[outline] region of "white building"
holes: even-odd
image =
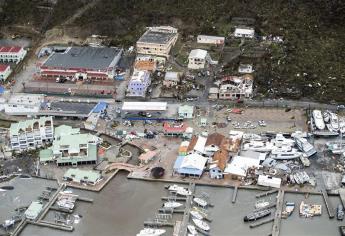
[[[230,164],[228,164],[224,171],[224,174],[230,175],[233,178],[241,178],[246,177],[247,173],[247,170],[252,167],[257,168],[261,167],[260,164],[260,159],[258,158],[247,157],[241,156],[234,156]]]
[[[179,82],[180,80],[180,76],[178,72],[166,72],[163,82],[163,84],[164,86],[169,88],[170,87],[176,86]]]
[[[197,43],[204,44],[208,44],[223,45],[225,41],[225,37],[214,36],[204,35],[198,35],[197,38]]]
[[[3,82],[7,80],[7,79],[11,73],[12,71],[9,65],[4,65],[0,64],[0,81],[4,81]]]
[[[129,82],[128,87],[128,96],[138,96],[145,97],[147,89],[151,83],[150,73],[147,71],[134,71],[134,72]]]
[[[238,67],[238,72],[241,73],[245,74],[250,73],[248,74],[253,73],[254,69],[253,71],[253,66],[250,64],[240,64],[239,69]]]
[[[254,38],[255,32],[253,28],[241,27],[243,28],[236,28],[234,34],[235,37],[238,38]]]
[[[186,105],[181,105],[180,107],[179,105],[178,112],[178,117],[184,119],[192,119],[194,116],[194,106]]]
[[[199,49],[195,49],[191,51],[188,58],[188,69],[204,69],[206,66],[211,60],[211,59],[207,51],[205,50]]]
[[[25,115],[34,114],[32,115],[39,113],[41,107],[44,102],[44,97],[46,96],[39,94],[22,94],[18,93],[20,94],[4,94],[0,99],[0,109],[5,111],[6,114],[11,115]]]
[[[265,186],[269,187],[280,188],[281,184],[281,179],[279,178],[277,178],[265,175],[259,175],[258,180],[258,185]]]
[[[43,145],[44,144],[53,142],[54,132],[53,125],[53,121],[52,117],[41,117],[38,119],[36,119],[21,121],[17,123],[12,123],[9,131],[11,148],[16,151],[22,151],[30,149],[34,149]]]
[[[143,54],[156,55],[161,56],[168,57],[171,49],[177,41],[178,35],[177,29],[173,27],[167,26],[160,26],[158,27],[148,27],[147,31],[140,37],[136,44],[137,52],[139,54]]]
[[[0,63],[15,63],[17,64],[21,61],[21,59],[22,61],[27,53],[27,51],[23,49],[25,48],[13,46],[0,46]]]

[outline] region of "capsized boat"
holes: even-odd
[[[326,129],[325,128],[325,125],[324,120],[322,114],[320,110],[313,110],[312,114],[314,122],[315,125],[317,129],[322,130]]]
[[[196,226],[191,225],[187,225],[187,228],[191,235],[196,236],[198,235],[198,233],[195,227]]]
[[[162,235],[167,231],[163,229],[146,228],[145,228],[139,232],[140,233],[136,235],[139,236],[158,236]]]
[[[182,204],[178,202],[172,201],[168,201],[170,202],[165,202],[163,205],[163,207],[168,208],[177,208],[182,206],[184,204]]]
[[[205,202],[205,200],[201,198],[196,197],[192,199],[194,200],[193,201],[197,204],[203,207],[206,207],[208,204],[206,200]]]
[[[193,218],[192,220],[197,227],[205,231],[209,231],[210,229],[210,227],[205,221]]]
[[[271,210],[267,209],[259,211],[255,211],[246,215],[244,218],[244,222],[252,221],[256,221],[257,220],[265,217],[270,215],[271,214]]]
[[[286,218],[285,219],[289,217],[293,212],[295,208],[295,203],[293,202],[287,202],[285,203],[286,207],[285,205],[285,209],[286,210],[282,211],[282,218]]]

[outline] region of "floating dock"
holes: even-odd
[[[145,221],[144,224],[144,226],[160,227],[174,227],[175,225],[175,224],[170,222],[166,222],[150,221]]]
[[[334,218],[335,216],[335,214],[334,209],[330,200],[329,199],[328,194],[325,188],[322,189],[322,194],[325,204],[326,207],[328,212],[329,218]]]
[[[178,236],[186,236],[187,234],[187,227],[189,223],[190,216],[190,212],[192,205],[193,196],[191,195],[192,196],[187,196],[187,199],[185,205],[185,210],[178,234]],[[190,183],[189,186],[189,191],[193,192],[192,193],[192,195],[195,191],[195,183]]]
[[[57,224],[53,222],[43,221],[38,222],[28,221],[29,224],[31,224],[39,226],[47,227],[60,230],[72,232],[74,229],[74,227],[73,226],[69,226],[61,224]]]
[[[276,189],[272,189],[274,190],[267,191],[262,193],[256,194],[256,198],[259,198],[267,196],[273,194],[277,193],[279,191]]]
[[[162,200],[168,200],[181,201],[185,201],[188,199],[185,197],[176,197],[172,196],[170,197],[161,197]]]
[[[238,186],[235,186],[234,191],[232,197],[232,203],[235,203],[236,201],[236,199],[238,191]]]
[[[280,232],[281,220],[281,215],[283,207],[284,199],[284,192],[283,190],[279,190],[277,198],[276,209],[273,226],[272,229],[272,236],[279,236]]]

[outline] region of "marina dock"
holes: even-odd
[[[165,200],[169,200],[173,199],[175,201],[185,201],[188,199],[185,197],[163,197],[160,199]]]
[[[278,190],[276,189],[272,189],[274,190],[267,191],[262,193],[256,194],[256,198],[259,198],[267,196],[278,192]]]
[[[195,191],[195,183],[190,183],[189,186],[189,191],[193,192],[192,193],[192,195],[188,196],[185,205],[185,210],[178,234],[178,236],[186,236],[187,234],[187,226],[189,223],[190,216],[190,212],[192,205],[193,195]]]
[[[39,226],[47,227],[60,230],[72,232],[74,229],[74,227],[73,226],[69,226],[61,224],[57,224],[53,222],[43,221],[38,222],[28,221],[29,224],[31,224]]]
[[[335,216],[334,208],[333,207],[331,202],[330,202],[328,194],[325,188],[322,189],[322,194],[325,204],[326,207],[328,212],[329,218],[334,218]]]
[[[274,221],[274,217],[270,217],[270,218],[260,221],[256,221],[255,223],[250,224],[250,228],[254,228],[265,224]]]
[[[64,208],[61,208],[53,206],[49,208],[51,209],[49,210],[52,210],[60,212],[69,213],[73,213],[73,210]]]
[[[283,207],[284,199],[284,192],[283,190],[279,190],[277,198],[276,209],[273,226],[272,229],[272,236],[279,236],[280,232],[281,220],[281,215]]]
[[[232,203],[235,203],[236,201],[236,199],[238,191],[238,186],[235,186],[234,191],[232,197]]]
[[[175,225],[174,223],[168,222],[151,221],[150,221],[145,221],[144,224],[144,226],[160,227],[174,227]]]
[[[342,189],[342,188],[338,190],[339,192],[339,196],[343,206],[345,207],[345,189]]]

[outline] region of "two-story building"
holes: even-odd
[[[23,47],[11,46],[0,46],[0,63],[15,63],[17,64],[24,59],[24,58],[27,53],[27,52]]]
[[[199,49],[195,49],[191,51],[188,58],[188,69],[193,69],[197,70],[200,69],[204,69],[211,60],[211,59],[207,51],[205,50]]]
[[[253,91],[253,76],[249,75],[245,75],[243,76],[230,76],[224,77],[221,81],[220,89],[219,90],[219,99],[226,100],[239,100],[252,97]]]
[[[10,139],[10,143],[12,150],[18,151],[22,151],[36,148],[53,141],[54,133],[53,125],[53,121],[52,117],[41,117],[38,119],[20,121],[17,123],[12,123],[9,131]]]
[[[148,27],[146,32],[140,37],[136,44],[137,52],[139,54],[143,54],[156,55],[165,57],[169,57],[170,50],[176,42],[178,37],[178,33],[176,28],[168,26],[160,26],[158,27]]]
[[[150,73],[147,71],[134,71],[134,72],[129,82],[128,87],[128,91],[127,96],[144,97],[145,97],[147,89],[151,83]]]

